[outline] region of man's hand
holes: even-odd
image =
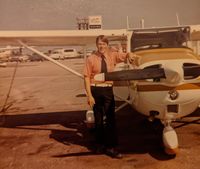
[[[139,56],[133,53],[128,53],[127,60],[128,58],[129,63],[135,66],[139,66]]]
[[[94,100],[93,96],[88,96],[88,103],[92,109],[94,105],[95,104],[95,100]]]

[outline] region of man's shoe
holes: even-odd
[[[113,148],[109,148],[107,149],[106,150],[106,154],[111,157],[114,158],[121,159],[122,158],[122,154],[118,152],[118,151]]]

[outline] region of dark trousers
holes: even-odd
[[[95,133],[96,143],[99,144],[103,145],[109,148],[114,147],[118,144],[117,132],[116,131],[115,112],[115,103],[114,98],[113,91],[112,87],[91,87],[92,94],[95,100],[95,104],[93,108],[95,120]]]

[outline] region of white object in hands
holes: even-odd
[[[94,80],[97,81],[105,81],[105,74],[103,73],[99,73],[101,74],[97,74],[94,76]]]

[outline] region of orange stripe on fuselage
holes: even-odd
[[[160,91],[168,91],[173,89],[180,90],[195,90],[199,89],[200,91],[200,83],[188,83],[190,84],[185,84],[174,87],[167,86],[161,85],[137,85],[137,91],[142,92]]]

